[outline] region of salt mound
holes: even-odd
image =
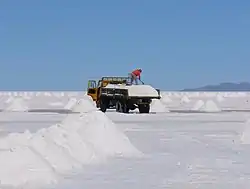
[[[14,99],[12,96],[8,98],[5,102],[7,104],[11,103]]]
[[[79,114],[68,114],[65,118],[61,123],[64,125],[71,125],[71,129],[75,123],[79,120]]]
[[[75,173],[82,170],[84,165],[92,163],[99,163],[105,160],[109,157],[117,156],[128,157],[141,157],[142,153],[133,146],[128,139],[105,114],[99,111],[94,111],[92,110],[86,113],[68,115],[62,123],[54,125],[48,128],[44,128],[33,134],[26,132],[23,134],[13,134],[0,141],[0,176],[1,184],[7,185],[22,186],[27,189],[26,185],[32,186],[48,184],[56,182],[58,174],[61,175]]]
[[[84,95],[84,99],[88,100],[94,104],[94,102],[91,96],[87,95]]]
[[[205,104],[202,108],[202,110],[206,112],[220,112],[221,110],[214,101],[210,100],[208,100],[208,102],[207,100]]]
[[[157,112],[155,113],[160,112],[169,112],[169,111],[165,105],[160,101],[162,100],[157,99],[153,99],[151,105],[150,112]]]
[[[30,145],[47,161],[56,173],[60,174],[64,174],[81,169],[83,164],[87,164],[92,160],[94,160],[94,153],[93,148],[84,142],[84,138],[80,137],[76,131],[72,130],[66,130],[60,125],[55,125],[47,129],[41,130],[34,135],[30,141]]]
[[[75,98],[70,98],[70,99],[64,108],[65,109],[70,110],[76,105],[77,101],[77,99]]]
[[[0,149],[11,148],[14,146],[19,145],[28,145],[29,141],[29,140],[32,136],[32,134],[28,131],[23,132],[25,133],[11,133],[6,137],[0,138]]]
[[[53,95],[49,92],[44,92],[43,95],[49,97],[51,97]]]
[[[202,107],[203,105],[204,107],[204,103],[205,104],[203,100],[198,100],[194,105],[192,109],[192,110],[197,111],[201,109]]]
[[[34,187],[47,184],[52,184],[56,182],[56,176],[53,172],[51,168],[32,148],[25,146],[16,146],[10,149],[0,149],[0,166],[1,168],[0,173],[1,185],[12,186],[17,187],[21,185],[23,186],[32,184]]]
[[[172,100],[169,96],[165,95],[161,98],[161,100],[162,102],[167,104],[168,103],[172,102]]]
[[[189,103],[190,101],[190,100],[187,96],[183,96],[181,99],[181,103]]]
[[[6,111],[12,111],[23,112],[28,111],[28,107],[24,99],[22,98],[15,98],[11,103],[5,110]]]
[[[99,111],[94,111],[87,114],[82,114],[79,120],[77,126],[78,124],[77,132],[87,143],[92,145],[96,151],[107,156],[114,156],[133,157],[141,154],[130,142],[127,136],[119,130],[118,130],[116,126],[103,112]],[[71,127],[69,125],[65,127]]]
[[[216,98],[217,101],[220,102],[224,101],[224,99],[221,95],[217,95]]]
[[[244,144],[250,144],[250,120],[247,120],[245,123],[245,127],[243,132],[241,136],[241,143]]]
[[[221,110],[216,104],[214,101],[210,100],[206,101],[206,103],[205,103],[201,100],[199,100],[199,102],[198,100],[192,110],[198,111],[209,112],[220,112]]]
[[[73,107],[72,110],[73,112],[77,112],[81,113],[93,111],[97,110],[98,109],[94,106],[93,102],[89,101],[91,100],[86,99],[82,98],[84,99],[80,99]]]

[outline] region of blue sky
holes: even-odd
[[[143,69],[142,78],[144,82],[165,90],[173,90],[229,81],[237,82],[244,81],[250,81],[250,56],[249,52],[250,36],[250,0],[244,0],[239,1],[233,0],[157,0],[153,1],[145,0],[93,0],[89,1],[79,0],[45,0],[41,1],[27,0],[1,0],[0,7],[0,90],[85,90],[88,79],[97,79],[101,77],[110,75],[125,76],[135,68],[139,67]]]

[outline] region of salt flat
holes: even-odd
[[[16,102],[12,99],[25,99],[22,95],[14,94],[2,95],[0,101],[2,112],[0,112],[0,179],[2,184],[1,188],[48,188],[72,188],[77,189],[89,187],[94,188],[176,188],[249,188],[250,178],[249,160],[250,156],[250,124],[248,120],[250,119],[248,99],[250,99],[249,93],[190,93],[164,92],[162,100],[152,103],[152,111],[149,115],[135,112],[128,114],[122,114],[110,111],[105,114],[95,111],[90,102],[83,94],[77,94],[70,95],[66,93],[40,94],[38,98],[34,92],[28,99]],[[74,98],[78,100],[85,99],[78,104],[67,105]],[[66,107],[76,112],[69,114],[61,112]],[[33,109],[45,110],[40,112],[29,112]],[[19,161],[23,158],[32,158],[27,161]],[[55,124],[62,124],[56,128]],[[14,152],[14,157],[9,151]],[[27,146],[30,151],[25,150]]]
[[[135,188],[208,188],[214,187],[219,188],[247,188],[250,183],[249,176],[250,172],[249,167],[250,148],[245,146],[241,145],[241,135],[245,125],[242,113],[216,114],[204,115],[198,114],[190,115],[166,114],[145,116],[137,115],[126,116],[120,115],[116,116],[114,112],[109,115],[129,137],[133,144],[145,154],[145,158],[138,160],[113,160],[107,165],[96,168],[90,168],[82,175],[77,179],[73,181],[67,181],[63,188],[80,188],[86,187],[97,188],[120,188],[124,187]]]

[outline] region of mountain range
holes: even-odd
[[[221,83],[217,85],[207,85],[202,87],[194,88],[184,89],[181,91],[250,91],[250,83],[248,82],[233,83],[229,82],[224,82],[226,83]]]

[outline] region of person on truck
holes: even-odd
[[[142,69],[137,69],[132,72],[131,73],[131,84],[133,84],[134,80],[137,86],[138,84],[138,78],[140,81],[141,77]]]

